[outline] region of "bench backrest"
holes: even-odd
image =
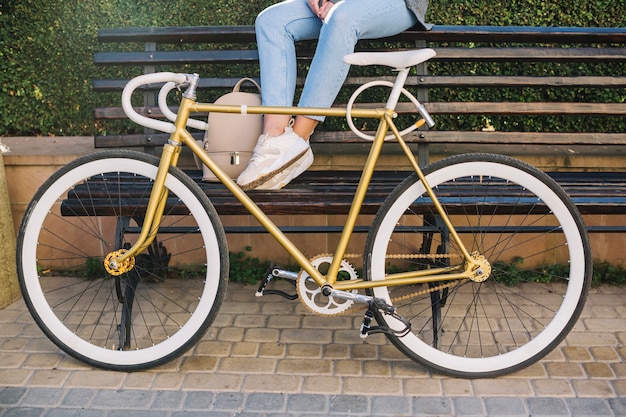
[[[433,47],[438,55],[427,64],[420,66],[408,81],[408,86],[442,124],[429,131],[421,130],[408,139],[419,144],[436,143],[451,146],[468,143],[534,145],[569,145],[610,146],[626,144],[626,134],[622,130],[606,131],[595,122],[577,124],[575,130],[561,126],[561,117],[612,118],[615,125],[626,113],[624,95],[613,94],[626,86],[626,76],[616,76],[605,68],[626,66],[626,28],[490,27],[436,26],[430,31],[410,30],[388,39],[359,43],[356,50],[378,50],[402,48]],[[143,73],[165,70],[200,73],[202,79],[200,87],[216,97],[230,90],[241,77],[258,75],[258,56],[255,46],[254,28],[250,26],[201,27],[125,28],[100,30],[99,39],[109,51],[95,53],[95,64],[119,68],[120,78],[93,80],[93,88],[100,92],[120,92],[129,77]],[[167,136],[147,131],[141,134],[96,136],[96,147],[143,147],[148,150],[165,142]],[[312,139],[312,143],[357,143],[362,141],[350,132],[329,130],[317,131]],[[391,79],[394,75],[385,70],[361,71],[355,69],[344,85],[349,90],[382,74]],[[96,109],[96,118],[100,120],[125,119],[121,106],[116,102]],[[138,110],[145,115],[159,116],[155,103],[155,91],[145,91],[144,103]],[[540,132],[532,128],[532,117],[547,115],[554,117],[553,129],[542,126]],[[314,45],[305,43],[298,47],[298,57],[304,66],[311,59]],[[553,65],[544,76],[528,76],[527,65],[540,66],[546,64]],[[551,98],[553,90],[572,92],[568,100]],[[506,94],[493,99],[494,92],[513,91],[509,101]],[[494,128],[492,118],[503,118],[499,123],[507,129]],[[348,95],[341,94],[335,105],[346,103]],[[427,158],[427,150],[422,145],[421,158]],[[140,45],[141,50],[129,49],[129,45]]]

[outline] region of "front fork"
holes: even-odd
[[[104,264],[106,271],[113,276],[119,276],[132,270],[134,266],[134,257],[148,248],[155,239],[165,208],[168,196],[168,190],[165,186],[165,180],[170,168],[177,165],[185,136],[190,136],[186,129],[190,113],[189,108],[195,103],[197,86],[199,81],[198,74],[188,76],[189,85],[183,96],[175,124],[175,129],[172,133],[168,143],[164,145],[157,172],[147,208],[141,232],[135,244],[129,249],[120,249],[110,253],[105,257]]]

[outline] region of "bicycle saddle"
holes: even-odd
[[[360,52],[354,53],[344,56],[344,62],[353,65],[358,65],[362,66],[369,65],[383,65],[398,69],[410,67],[422,63],[435,56],[436,52],[431,48],[401,51],[385,52]]]

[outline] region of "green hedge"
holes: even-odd
[[[116,70],[95,67],[92,62],[94,52],[105,47],[97,44],[96,36],[99,28],[113,27],[252,24],[257,13],[275,1],[265,0],[250,2],[227,0],[214,1],[180,0],[155,0],[151,1],[123,0],[104,1],[86,0],[13,0],[0,4],[0,84],[2,88],[0,96],[0,135],[92,135],[102,133],[104,127],[96,123],[93,116],[93,109],[100,99],[91,90],[91,79],[109,76]],[[625,26],[626,4],[623,0],[593,0],[573,3],[569,0],[550,2],[535,0],[517,1],[467,0],[463,2],[447,0],[432,0],[428,20],[438,24],[465,25],[595,26]],[[532,122],[527,119],[523,121],[508,121],[510,128],[543,129],[545,123],[559,124],[566,130],[576,129],[576,122],[552,121]],[[467,91],[453,92],[442,90],[436,99],[476,99],[475,92]],[[601,97],[588,97],[595,100],[624,101],[623,91],[612,91]],[[482,121],[456,119],[443,122],[472,128]],[[540,68],[529,66],[529,73],[561,71],[558,67]],[[601,69],[609,73],[624,75],[624,66]],[[609,129],[619,130],[624,128],[620,120],[610,120]],[[582,67],[566,70],[586,73],[597,68]],[[452,66],[441,66],[435,70],[442,72],[458,70]],[[608,128],[604,120],[597,127],[600,131]],[[504,93],[520,96],[520,91]],[[505,71],[508,69],[496,68],[492,71]],[[496,126],[503,130],[507,126]]]

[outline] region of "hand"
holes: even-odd
[[[315,15],[322,20],[324,20],[334,5],[335,4],[328,0],[306,0],[310,8]]]

